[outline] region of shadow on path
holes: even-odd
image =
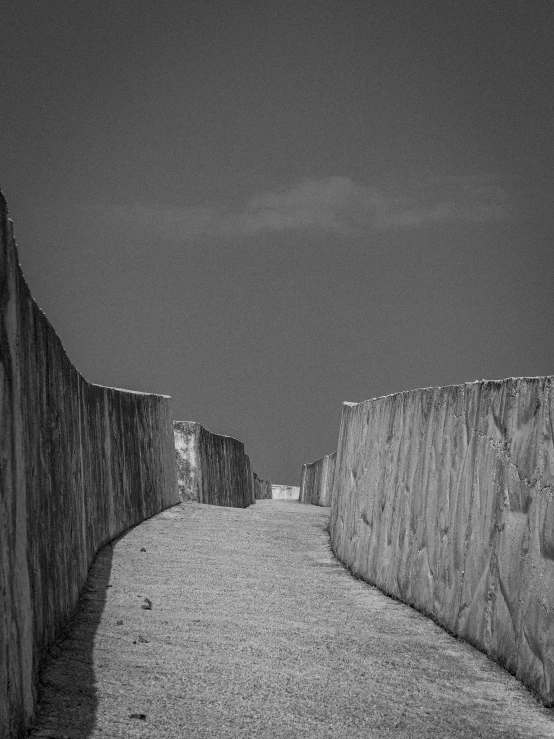
[[[185,502],[138,525],[100,552],[91,569],[81,603],[67,636],[44,671],[38,719],[31,736],[64,739],[355,739],[550,739],[554,738],[554,712],[541,706],[514,678],[469,645],[454,639],[430,620],[352,576],[332,555],[327,530],[329,510],[291,502],[266,500],[244,510]]]
[[[84,739],[92,735],[96,724],[98,704],[99,703],[93,661],[93,650],[97,631],[100,624],[107,597],[107,590],[112,567],[113,547],[111,542],[98,553],[89,571],[76,613],[68,624],[65,637],[50,650],[42,671],[39,687],[38,706],[35,720],[29,733],[30,737],[49,737],[56,739],[67,737]]]

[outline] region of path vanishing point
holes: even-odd
[[[52,652],[42,676],[37,717],[29,736],[56,738],[266,738],[411,738],[426,739],[554,737],[554,712],[541,705],[518,681],[475,649],[454,638],[422,615],[351,576],[331,554],[327,529],[329,509],[292,502],[266,500],[243,510],[184,502],[135,527],[100,552],[91,568],[78,610],[63,641]]]

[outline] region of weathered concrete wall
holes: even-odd
[[[303,465],[302,472],[299,499],[301,503],[317,505],[328,507],[331,505],[336,459],[336,452],[320,459],[312,463]]]
[[[199,457],[199,433],[200,425],[193,422],[173,422],[178,488],[181,501],[200,501],[202,497],[201,472]]]
[[[231,437],[211,433],[196,422],[174,422],[176,460],[179,491],[182,500],[192,500],[207,504],[237,507],[246,507],[255,502],[255,486],[251,460],[245,452],[243,443]]]
[[[90,565],[99,548],[126,529],[178,501],[176,485],[169,401],[168,397],[131,393],[88,384],[72,365],[51,325],[32,299],[21,270],[4,199],[0,196],[1,251],[0,256],[0,737],[23,736],[34,709],[38,671],[47,647],[55,641],[75,608]]]
[[[299,500],[300,488],[295,486],[279,485],[272,484],[272,496],[271,494],[272,499],[283,500]]]
[[[253,468],[252,462],[249,456],[245,454],[246,460],[246,465],[248,478],[249,492],[248,505],[256,503],[255,490],[255,474]]]
[[[260,478],[254,472],[254,484],[255,498],[256,500],[267,499],[272,499],[272,489],[271,482]]]
[[[554,431],[553,377],[538,377],[417,390],[343,406],[331,517],[331,534],[334,553],[358,575],[431,616],[448,629],[480,648],[541,695],[548,704],[554,704]]]

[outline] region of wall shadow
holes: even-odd
[[[63,636],[49,651],[41,670],[38,692],[38,702],[35,718],[29,731],[30,737],[58,737],[65,736],[85,738],[91,736],[96,724],[98,701],[93,660],[94,642],[106,601],[113,560],[113,545],[109,542],[97,555],[90,569],[75,613],[68,623]]]

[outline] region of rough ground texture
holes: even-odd
[[[554,736],[554,712],[545,708],[510,675],[467,644],[457,641],[425,617],[350,575],[331,555],[327,530],[329,509],[292,502],[267,500],[246,509],[214,507],[192,503],[181,504],[145,522],[103,550],[95,562],[73,628],[44,671],[39,715],[32,736],[51,737],[140,738],[325,738],[501,739],[541,739]]]
[[[178,502],[169,397],[105,388],[88,383],[71,363],[53,327],[32,298],[20,267],[5,202],[0,194],[0,738],[24,735],[34,707],[39,666],[48,647],[59,637],[69,615],[74,611],[90,566],[99,548],[129,527]]]
[[[554,705],[554,377],[537,377],[414,390],[343,407],[331,515],[332,546],[336,555],[358,575],[434,618],[454,633],[475,644],[539,693],[546,702]]]

